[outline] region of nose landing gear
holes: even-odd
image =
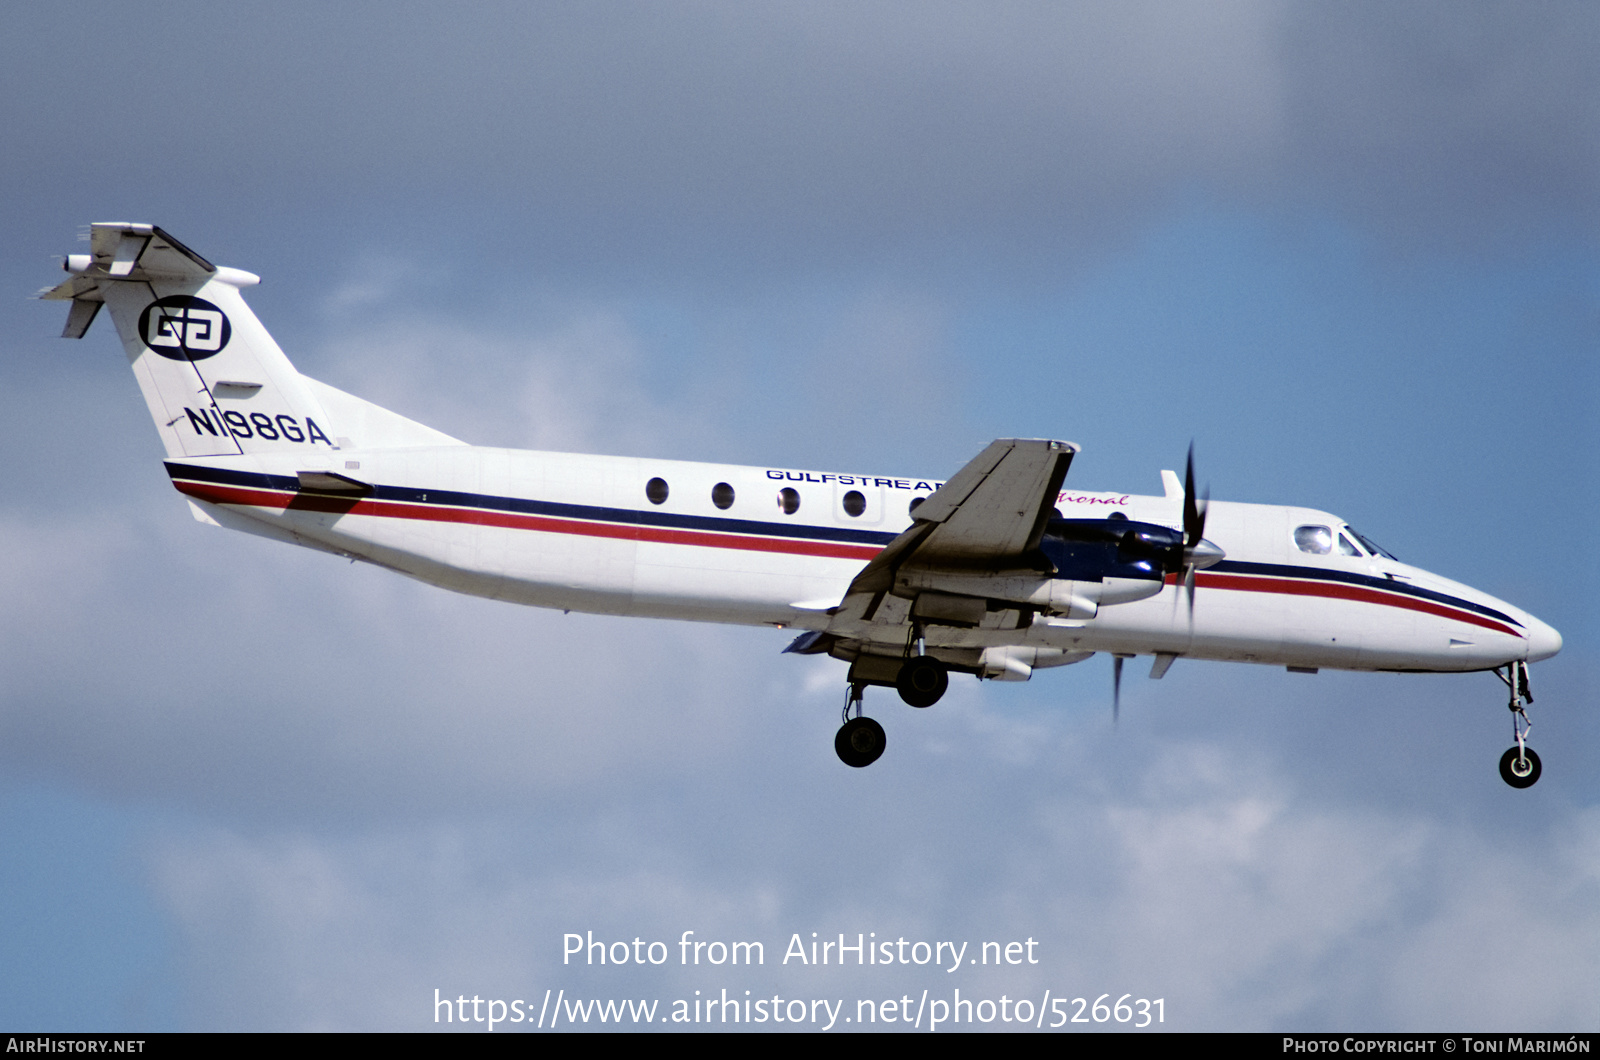
[[[1499,767],[1500,774],[1507,784],[1515,788],[1524,788],[1532,786],[1540,777],[1542,770],[1540,759],[1534,751],[1525,747],[1513,746],[1506,751],[1500,760]]]
[[[1508,665],[1504,673],[1497,668],[1495,673],[1509,689],[1510,695],[1508,707],[1512,714],[1515,745],[1508,749],[1500,759],[1499,771],[1506,784],[1519,789],[1531,787],[1539,778],[1543,769],[1538,755],[1526,746],[1526,737],[1532,726],[1523,704],[1531,704],[1533,700],[1529,687],[1526,662],[1515,662]]]

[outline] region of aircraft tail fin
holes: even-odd
[[[241,290],[260,282],[251,272],[215,266],[158,227],[143,224],[98,223],[91,226],[90,253],[69,255],[64,264],[71,277],[40,297],[72,302],[63,338],[82,338],[103,308],[108,307],[169,458],[384,446],[459,444],[455,439],[299,374],[244,301]]]

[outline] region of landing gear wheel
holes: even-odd
[[[847,721],[837,732],[835,742],[836,752],[843,763],[851,767],[860,768],[870,765],[880,757],[885,749],[886,739],[884,730],[875,720],[865,717],[857,717]]]
[[[948,674],[944,665],[938,660],[930,656],[916,656],[907,660],[901,668],[897,677],[896,686],[901,698],[912,707],[923,708],[931,706],[941,698],[948,686]]]
[[[1507,750],[1500,760],[1499,767],[1500,774],[1507,784],[1518,789],[1531,787],[1540,777],[1542,768],[1538,755],[1531,749],[1514,746]]]

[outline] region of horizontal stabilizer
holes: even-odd
[[[113,223],[95,223],[91,227],[92,266],[103,268],[108,275],[119,278],[134,278],[135,269],[145,277],[204,281],[218,270],[215,266],[157,226],[145,224]]]
[[[122,282],[161,282],[187,284],[198,288],[220,272],[216,267],[155,225],[120,223],[93,223],[90,235],[91,254],[70,254],[62,264],[71,277],[55,287],[39,293],[40,299],[73,301],[62,338],[83,338],[105,300],[105,287]],[[256,278],[237,270],[223,270],[232,273],[231,280],[245,285]]]

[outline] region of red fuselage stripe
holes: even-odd
[[[173,484],[184,494],[212,503],[286,509],[292,505],[299,509],[360,515],[489,526],[596,537],[868,561],[882,551],[876,547],[597,522],[484,510],[271,491],[179,480]],[[1334,582],[1196,572],[1196,587],[1352,600],[1412,610],[1467,623],[1514,636],[1522,636],[1515,630],[1483,615],[1408,596]],[[1167,584],[1176,584],[1175,576],[1167,576]]]
[[[1523,636],[1519,632],[1490,618],[1446,605],[1413,597],[1341,583],[1282,578],[1197,572],[1195,586],[1249,592],[1268,592],[1289,595],[1321,597],[1379,604],[1417,611],[1471,624],[1513,636]],[[1167,581],[1175,584],[1175,576],[1168,576]]]
[[[490,526],[596,537],[846,559],[869,560],[880,551],[878,547],[764,537],[757,537],[538,516],[479,509],[468,509],[321,495],[277,492],[176,480],[175,485],[182,493],[213,503],[288,509],[291,505],[299,509],[359,515]]]

